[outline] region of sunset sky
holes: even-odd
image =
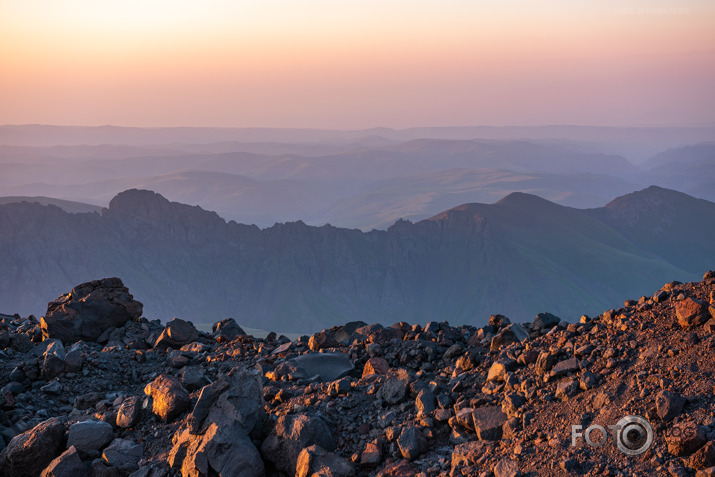
[[[0,0],[0,124],[116,125],[127,126],[238,126],[345,128],[433,126],[574,124],[591,125],[715,125],[715,3],[711,0],[627,1],[391,0]]]

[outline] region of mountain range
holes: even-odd
[[[116,195],[103,212],[69,213],[56,206],[25,202],[0,205],[0,256],[5,272],[0,278],[0,305],[7,310],[43,314],[47,297],[58,296],[75,284],[102,276],[120,276],[144,307],[146,317],[166,320],[175,315],[201,324],[232,316],[243,326],[287,332],[305,333],[352,320],[389,323],[406,319],[412,322],[443,321],[484,324],[490,314],[501,313],[525,321],[546,310],[573,322],[583,312],[597,314],[622,302],[624,297],[648,295],[668,280],[692,281],[715,262],[715,203],[655,186],[617,198],[602,208],[578,209],[559,205],[531,194],[513,193],[492,204],[467,203],[415,223],[401,219],[385,230],[362,231],[331,226],[312,227],[298,220],[265,228],[223,220],[217,213],[170,201],[153,191],[129,190]]]

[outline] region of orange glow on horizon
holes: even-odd
[[[704,1],[694,1],[687,10],[641,11],[617,1],[587,2],[578,6],[555,0],[540,3],[509,1],[498,6],[485,2],[404,0],[328,1],[249,0],[245,2],[173,0],[89,1],[9,0],[0,5],[0,56],[5,73],[0,78],[0,123],[107,124],[149,126],[174,125],[337,127],[570,123],[574,124],[693,123],[715,122],[715,101],[708,85],[715,84],[715,7]]]

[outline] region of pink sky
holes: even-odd
[[[0,5],[0,124],[120,125],[129,126],[238,126],[346,128],[433,126],[574,124],[595,125],[715,125],[715,3],[705,0],[656,2],[612,0],[591,1],[369,0],[122,0],[4,0]]]

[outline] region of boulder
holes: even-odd
[[[373,357],[368,359],[364,366],[362,376],[367,376],[371,374],[387,375],[389,369],[389,365],[385,359],[380,357]]]
[[[490,351],[495,351],[511,344],[523,342],[529,338],[528,332],[518,323],[513,323],[500,331],[497,335],[493,337],[491,342]]]
[[[473,425],[479,439],[492,441],[501,439],[502,435],[502,427],[508,420],[507,415],[503,413],[499,406],[484,406],[474,410],[472,413]]]
[[[427,442],[420,430],[413,426],[406,426],[401,432],[397,442],[402,457],[409,460],[414,460],[428,449]]]
[[[297,366],[303,373],[306,378],[310,378],[317,376],[324,382],[332,381],[347,376],[350,372],[354,370],[354,366],[347,354],[341,352],[319,353],[314,352],[301,355],[289,361]]]
[[[214,323],[212,327],[212,334],[218,343],[223,343],[230,342],[241,336],[246,334],[242,328],[237,324],[233,318],[228,318],[221,321]]]
[[[328,451],[334,451],[336,445],[330,428],[320,417],[313,417],[303,414],[297,415],[284,415],[280,416],[273,430],[263,443],[261,447],[261,454],[265,460],[272,463],[277,469],[290,475],[295,475],[298,455],[305,448],[316,444]]]
[[[99,450],[112,441],[113,437],[113,430],[112,425],[106,422],[89,420],[88,421],[78,422],[71,425],[68,432],[67,447],[73,447],[82,455],[86,455]]]
[[[705,430],[703,427],[692,421],[686,421],[674,425],[669,431],[665,438],[669,453],[677,457],[682,457],[689,456],[702,447],[707,442]]]
[[[675,309],[677,318],[680,326],[687,329],[704,324],[709,318],[706,304],[699,300],[689,297],[675,303]]]
[[[49,344],[43,356],[40,372],[42,379],[49,381],[60,375],[64,371],[66,354],[62,341],[53,339]]]
[[[138,469],[138,462],[144,457],[144,448],[143,444],[137,443],[133,440],[117,438],[113,440],[111,444],[105,448],[101,458],[109,465],[118,469],[124,472],[129,472]]]
[[[55,418],[43,422],[29,430],[13,438],[0,454],[0,475],[4,477],[34,477],[40,474],[62,451],[65,428],[63,423],[59,419]]]
[[[152,409],[154,413],[166,422],[171,421],[187,409],[190,403],[188,391],[184,388],[176,377],[166,374],[162,374],[155,379],[152,383],[147,384],[144,390],[145,394],[151,396],[153,403]]]
[[[656,396],[656,407],[658,416],[664,421],[666,422],[670,421],[679,415],[680,415],[685,404],[685,399],[679,395],[667,390],[661,390]]]
[[[177,318],[173,318],[166,326],[154,344],[154,347],[160,349],[173,348],[177,349],[198,339],[199,333],[191,322]]]
[[[397,404],[405,400],[409,389],[410,377],[407,371],[403,369],[398,369],[396,370],[392,370],[388,377],[377,392],[377,397],[382,399],[386,404]]]
[[[143,306],[140,302],[134,300],[132,296],[119,278],[106,278],[101,280],[96,280],[78,285],[69,293],[61,296],[56,300],[48,304],[47,312],[41,320],[42,335],[44,339],[55,338],[67,343],[82,340],[95,342],[104,331],[112,327],[120,327],[129,321],[136,320],[141,317]]]
[[[117,412],[116,425],[121,428],[129,428],[134,427],[140,417],[141,407],[141,402],[138,396],[132,396],[125,399],[120,406]]]
[[[329,452],[317,445],[313,445],[303,449],[300,453],[298,457],[296,466],[295,477],[310,477],[316,474],[334,477],[354,477],[356,474],[354,466],[347,460],[334,454],[335,453]]]
[[[556,377],[566,375],[575,372],[579,370],[579,362],[577,358],[573,357],[568,359],[561,361],[554,366],[551,371],[552,376]]]
[[[83,475],[86,475],[87,471],[75,447],[72,446],[63,453],[52,461],[42,472],[41,477],[75,477]]]
[[[552,314],[547,312],[537,314],[532,324],[532,330],[542,331],[543,330],[550,329],[557,325],[561,320],[560,318]]]
[[[249,437],[250,433],[259,433],[264,411],[263,389],[260,375],[256,372],[250,372],[235,368],[227,374],[202,389],[194,409],[188,417],[185,426],[175,434],[172,448],[169,455],[169,463],[174,470],[180,471],[183,476],[204,476],[217,475],[221,477],[232,476],[260,477],[264,475],[264,466],[259,453]]]

